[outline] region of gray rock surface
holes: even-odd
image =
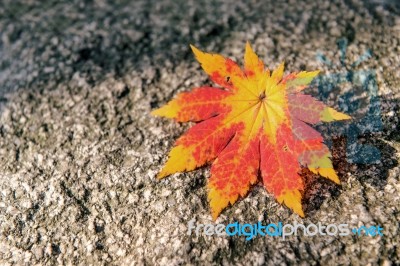
[[[399,227],[400,213],[399,151],[400,41],[400,9],[396,1],[371,1],[349,0],[323,1],[189,1],[114,1],[100,0],[58,1],[2,0],[0,13],[0,264],[133,265],[221,264],[229,265],[295,264],[310,265],[400,265]],[[190,53],[189,44],[194,44],[203,50],[221,53],[242,62],[244,44],[248,40],[268,66],[274,67],[284,59],[288,71],[321,69],[325,74],[347,70],[339,62],[339,54],[336,42],[342,37],[349,40],[347,60],[352,63],[369,48],[374,52],[372,58],[360,64],[356,69],[375,69],[377,77],[383,123],[382,132],[363,135],[361,140],[379,147],[382,155],[380,164],[358,165],[346,163],[343,138],[333,142],[334,162],[343,184],[336,186],[322,179],[312,182],[306,193],[305,205],[307,217],[303,220],[278,203],[260,186],[256,186],[248,196],[223,212],[216,222],[267,223],[346,223],[352,226],[379,225],[384,226],[384,237],[331,236],[293,236],[286,238],[260,237],[247,241],[242,237],[187,235],[187,224],[193,217],[197,223],[212,223],[205,187],[210,170],[206,167],[193,172],[173,175],[161,181],[154,179],[175,139],[189,126],[150,116],[151,110],[166,103],[177,93],[210,82]],[[316,59],[319,51],[335,64],[329,67]],[[329,100],[331,105],[337,107],[337,102]]]

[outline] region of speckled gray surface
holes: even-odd
[[[347,264],[380,265],[400,264],[399,208],[400,198],[399,165],[400,27],[400,8],[394,1],[291,1],[287,3],[247,1],[65,1],[24,1],[2,0],[0,11],[0,265],[38,264],[117,265],[143,264],[151,265],[203,264],[246,265],[278,264],[329,265]],[[336,43],[341,37],[349,40],[347,59],[351,63],[368,48],[373,51],[373,57],[359,65],[357,69],[375,69],[381,99],[382,131],[363,136],[362,140],[379,148],[382,154],[381,163],[373,165],[349,165],[342,156],[343,144],[334,145],[334,163],[343,182],[340,188],[321,179],[312,183],[305,204],[307,217],[303,220],[280,205],[261,187],[257,186],[246,198],[224,212],[216,222],[225,223],[236,221],[247,223],[263,222],[346,223],[353,226],[380,225],[384,227],[384,237],[313,237],[295,236],[284,239],[268,237],[245,241],[244,237],[186,236],[188,221],[193,218],[199,223],[211,223],[211,217],[206,197],[207,167],[190,173],[173,175],[160,182],[154,179],[174,141],[188,126],[148,115],[151,110],[165,103],[177,93],[210,82],[195,61],[187,45],[192,43],[205,50],[221,53],[241,61],[245,41],[249,40],[268,66],[273,67],[285,59],[287,71],[320,69],[326,74],[345,70],[339,64],[329,67],[316,60],[318,51],[334,62],[340,61]]]

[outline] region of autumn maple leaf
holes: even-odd
[[[251,186],[261,179],[267,191],[273,194],[279,202],[284,204],[302,217],[304,217],[301,200],[304,183],[298,172],[304,167],[339,184],[339,180],[330,160],[331,154],[327,146],[323,142],[322,135],[307,124],[349,119],[348,115],[338,112],[312,97],[301,92],[320,71],[294,73],[284,76],[284,64],[282,63],[271,74],[247,42],[245,52],[243,70],[233,61],[216,54],[205,53],[192,46],[191,47],[197,59],[206,73],[210,76],[211,80],[223,88],[205,87],[196,88],[189,92],[181,93],[166,105],[152,112],[151,114],[175,119],[180,122],[193,121],[197,123],[178,139],[169,154],[169,159],[157,178],[161,178],[177,172],[190,171],[212,161],[211,176],[208,181],[208,196],[214,221],[222,210],[247,194]]]

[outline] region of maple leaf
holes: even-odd
[[[301,201],[304,184],[299,172],[303,166],[319,175],[339,184],[339,179],[332,165],[330,151],[323,141],[321,134],[308,125],[322,122],[350,119],[348,115],[339,112],[308,95],[303,94],[302,90],[318,75],[319,71],[294,73],[284,76],[284,64],[282,63],[271,74],[247,42],[244,57],[244,69],[240,68],[235,62],[220,55],[205,53],[192,46],[191,47],[202,67],[211,80],[223,88],[205,87],[196,88],[189,92],[181,93],[166,105],[152,112],[152,114],[174,119],[179,122],[198,122],[177,140],[169,154],[169,158],[157,178],[162,178],[177,172],[191,171],[212,161],[211,176],[208,181],[208,193],[213,219],[215,220],[224,208],[235,203],[239,197],[245,197],[251,186],[261,181],[268,192],[272,193],[280,204],[282,203],[304,218]]]

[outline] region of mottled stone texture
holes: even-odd
[[[328,265],[396,265],[400,265],[399,209],[400,197],[399,168],[400,24],[400,9],[396,1],[337,0],[333,1],[272,1],[124,0],[24,1],[2,0],[0,7],[0,265],[38,264],[123,265],[135,264],[158,265],[197,264],[250,265],[275,264]],[[208,167],[189,173],[173,175],[160,182],[154,179],[175,139],[184,132],[188,125],[149,116],[151,110],[165,103],[177,93],[210,82],[195,61],[189,47],[190,42],[205,50],[221,53],[241,62],[245,41],[249,40],[262,59],[272,68],[285,59],[288,71],[321,69],[325,74],[347,71],[340,63],[336,41],[341,38],[348,38],[347,60],[351,63],[369,48],[374,53],[371,58],[357,66],[356,70],[375,69],[381,99],[382,131],[361,136],[360,141],[373,145],[381,150],[381,163],[372,165],[348,164],[345,158],[346,137],[333,140],[334,163],[342,181],[342,186],[304,174],[310,180],[304,203],[307,217],[303,220],[278,203],[261,186],[256,186],[248,196],[224,212],[216,222],[225,223],[236,221],[247,223],[263,222],[346,223],[352,226],[379,225],[384,227],[384,237],[314,237],[294,236],[284,239],[268,237],[245,241],[244,237],[186,236],[188,221],[193,218],[199,223],[211,223],[206,187]],[[334,63],[330,67],[316,59],[319,51]],[[352,89],[351,84],[342,84],[336,88],[338,94]],[[336,94],[332,93],[327,103],[334,107],[339,107]]]

